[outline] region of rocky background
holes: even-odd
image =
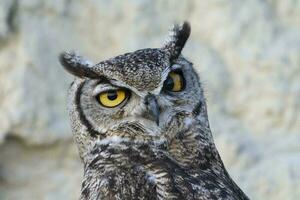
[[[77,199],[79,195],[81,178],[83,170],[73,143],[66,108],[66,91],[73,77],[64,72],[57,59],[59,51],[76,49],[96,62],[122,53],[146,47],[159,47],[167,36],[167,32],[173,23],[189,20],[192,26],[192,34],[183,53],[187,57],[195,64],[206,91],[210,120],[216,144],[228,170],[234,179],[252,199],[293,200],[300,199],[300,0],[174,0],[170,1],[162,0],[149,1],[145,0],[115,1],[101,0],[0,0],[0,200],[26,199]]]

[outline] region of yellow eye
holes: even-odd
[[[177,72],[175,71],[170,73],[168,77],[164,83],[164,90],[175,92],[178,92],[183,90],[184,89],[185,81],[183,77],[181,72]]]
[[[121,104],[128,96],[128,92],[125,91],[125,90],[119,89],[121,90],[111,90],[100,93],[97,98],[98,98],[98,100],[103,106],[111,108],[115,107]]]

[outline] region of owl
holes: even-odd
[[[75,53],[69,52],[62,53],[59,58],[62,66],[76,78],[69,88],[68,107],[72,130],[84,167],[84,172],[80,200],[110,199],[114,200],[149,199],[185,199],[190,200],[199,199],[203,200],[214,199],[248,199],[241,189],[236,185],[227,172],[218,153],[212,137],[207,114],[207,108],[200,80],[191,62],[184,58],[181,52],[191,32],[191,28],[189,22],[185,22],[181,25],[175,25],[168,39],[161,48],[147,48],[128,53],[94,64]]]

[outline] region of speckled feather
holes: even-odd
[[[60,57],[60,61],[66,70],[75,75],[75,79],[70,88],[68,106],[74,137],[79,150],[79,154],[84,164],[84,176],[82,184],[81,200],[100,199],[200,199],[231,199],[235,200],[248,198],[229,176],[216,149],[209,126],[206,105],[201,84],[191,62],[188,61],[180,54],[190,34],[190,25],[186,22],[181,26],[175,26],[168,41],[164,44],[162,48],[144,49],[118,56],[94,65],[76,54],[72,53],[63,53]],[[95,91],[107,88],[125,88],[131,92],[131,96],[118,107],[109,109],[101,106],[95,99]],[[186,81],[184,91],[175,93],[167,93],[162,89],[169,72],[181,69]],[[154,96],[160,112],[157,123],[150,117],[151,113],[146,102],[149,95]]]
[[[162,78],[164,78],[161,74],[162,72],[167,70],[171,63],[165,61],[169,59],[168,58],[166,52],[160,49],[152,49],[144,49],[118,56],[109,60],[101,62],[95,66],[95,70],[99,75],[103,75],[108,78],[117,80],[137,89],[137,90],[141,92],[146,91],[152,91],[156,89],[161,81]],[[134,76],[131,75],[134,74]]]

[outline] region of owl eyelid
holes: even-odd
[[[182,70],[182,66],[178,64],[173,64],[170,69],[171,69],[169,73],[173,71],[180,70]]]
[[[178,74],[182,75],[182,77],[184,77],[183,74],[183,72],[181,68],[175,68],[177,69],[173,69],[170,73],[172,72]]]
[[[93,92],[93,96],[96,96],[104,92],[115,90],[124,89],[119,87],[118,87],[108,84],[100,84],[102,85],[98,85],[94,88]]]

